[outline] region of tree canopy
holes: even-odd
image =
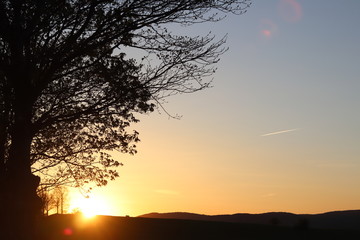
[[[122,164],[110,156],[109,151],[116,150],[134,155],[139,140],[137,131],[130,131],[130,125],[138,120],[136,114],[149,113],[162,104],[163,98],[180,93],[192,93],[208,87],[210,82],[204,79],[215,71],[214,65],[225,50],[224,46],[225,38],[216,39],[210,34],[199,36],[176,35],[169,27],[173,24],[187,26],[199,23],[220,21],[227,13],[241,14],[250,6],[250,0],[166,0],[162,1],[146,0],[1,0],[0,5],[0,211],[0,216],[6,220],[0,227],[4,239],[35,239],[36,217],[41,211],[41,202],[36,192],[41,176],[43,183],[56,185],[69,184],[80,187],[89,182],[94,182],[98,185],[105,185],[107,181],[119,176],[114,167]],[[143,57],[137,58],[125,55],[137,50]]]
[[[225,39],[215,40],[213,35],[199,36],[176,35],[168,29],[169,24],[190,25],[198,23],[219,21],[228,13],[242,14],[249,7],[250,1],[228,0],[175,0],[160,1],[146,0],[5,0],[0,3],[0,170],[5,173],[11,164],[11,146],[16,143],[15,135],[20,132],[31,140],[29,156],[32,172],[48,180],[47,184],[72,184],[80,187],[92,180],[98,185],[105,185],[109,179],[113,179],[119,175],[113,168],[122,164],[110,156],[108,150],[115,150],[132,154],[136,152],[135,143],[139,141],[138,132],[127,130],[130,124],[138,121],[133,113],[149,113],[166,97],[178,93],[191,93],[208,87],[210,82],[202,80],[214,72],[214,65],[225,50],[223,46]],[[140,59],[126,57],[130,49],[138,49],[144,56]],[[24,124],[21,128],[17,122]]]

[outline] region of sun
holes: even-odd
[[[87,198],[82,196],[81,197],[73,198],[70,203],[70,211],[73,211],[78,210],[87,218],[91,218],[97,215],[112,215],[111,212],[111,208],[106,199],[100,196],[91,196]]]

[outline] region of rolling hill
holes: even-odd
[[[139,216],[145,218],[179,219],[224,222],[253,224],[272,225],[291,227],[301,227],[321,229],[337,229],[360,230],[360,210],[350,210],[348,211],[337,211],[320,214],[295,214],[283,212],[274,212],[259,214],[241,214],[243,213],[228,215],[205,215],[181,212],[167,213],[151,213]]]

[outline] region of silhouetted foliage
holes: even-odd
[[[32,171],[38,175],[50,176],[48,183],[52,184],[73,183],[80,186],[90,181],[95,181],[97,185],[105,185],[108,179],[113,179],[119,175],[109,167],[122,165],[108,154],[107,150],[116,150],[132,154],[136,152],[134,143],[139,142],[138,133],[125,131],[130,124],[137,121],[134,113],[142,113],[151,112],[164,97],[178,93],[194,92],[208,87],[209,82],[203,82],[202,78],[210,75],[214,72],[213,64],[217,62],[219,55],[226,50],[221,47],[225,40],[213,41],[214,37],[209,35],[200,37],[178,36],[170,32],[166,27],[169,22],[185,25],[209,21],[219,21],[222,17],[217,12],[241,13],[249,6],[249,1],[224,0],[220,1],[151,1],[147,0],[129,1],[105,1],[101,0],[83,1],[44,1],[28,0],[26,1],[3,1],[0,6],[1,16],[0,43],[1,83],[0,88],[2,128],[0,139],[2,163],[7,163],[9,150],[12,137],[11,131],[15,126],[15,100],[21,100],[19,104],[27,103],[31,133],[31,159]],[[144,56],[140,62],[126,57],[125,52],[130,48],[141,49]]]
[[[208,87],[209,81],[203,81],[204,77],[210,76],[215,70],[213,66],[224,51],[224,38],[216,41],[212,35],[200,36],[186,36],[173,34],[168,28],[169,24],[190,25],[197,23],[219,21],[227,13],[242,14],[249,6],[250,0],[220,0],[216,1],[178,0],[155,1],[149,0],[6,0],[0,2],[0,185],[4,192],[0,200],[2,205],[9,201],[22,212],[40,204],[35,194],[39,180],[30,173],[41,176],[43,184],[54,185],[68,184],[79,187],[92,181],[100,186],[117,177],[118,173],[112,168],[122,165],[108,153],[113,150],[132,154],[136,152],[135,144],[139,141],[138,132],[127,130],[131,123],[137,122],[136,113],[148,113],[161,104],[164,98],[179,93],[192,93]],[[125,53],[135,53],[144,56],[140,59],[129,58]],[[34,214],[29,212],[23,223],[29,222]],[[20,198],[28,199],[25,204],[18,202]]]

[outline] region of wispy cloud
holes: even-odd
[[[180,193],[176,191],[165,189],[159,189],[155,190],[156,193],[168,195],[179,195]]]
[[[281,131],[272,132],[261,135],[262,137],[276,135],[280,134],[287,133],[299,130],[298,128],[294,128],[294,129],[281,130]]]

